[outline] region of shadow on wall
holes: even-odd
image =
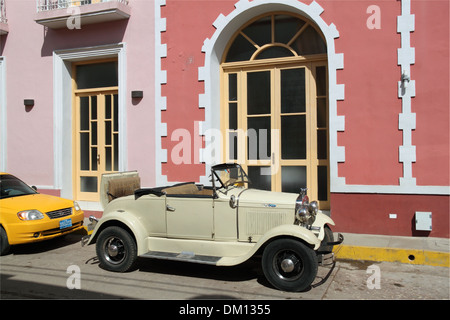
[[[124,20],[93,24],[83,26],[82,24],[80,29],[70,29],[66,28],[58,29],[51,29],[47,27],[42,27],[44,40],[41,50],[41,56],[52,56],[54,50],[76,48],[94,46],[99,46],[108,44],[119,43],[123,41],[124,36],[129,20]]]

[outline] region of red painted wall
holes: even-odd
[[[450,46],[449,41],[449,19],[450,5],[449,1],[412,1],[412,11],[415,15],[415,30],[411,37],[411,46],[415,47],[416,61],[411,70],[411,76],[416,82],[416,96],[412,101],[412,112],[416,112],[416,129],[412,134],[413,145],[416,145],[416,161],[413,165],[413,175],[417,180],[417,185],[433,185],[446,186],[450,185],[450,170],[449,158],[450,141],[449,137],[450,131],[450,110],[449,91],[450,85],[449,64],[450,60],[449,51]]]
[[[162,96],[167,97],[167,110],[162,112],[162,122],[167,123],[167,130],[168,136],[162,139],[162,148],[167,149],[167,163],[162,165],[162,174],[167,175],[168,181],[198,181],[200,176],[204,175],[205,169],[203,164],[199,164],[198,158],[199,150],[194,148],[194,139],[198,139],[198,128],[195,128],[195,122],[204,121],[204,110],[199,108],[199,94],[204,93],[204,84],[198,81],[198,68],[205,65],[204,55],[201,51],[204,40],[211,37],[215,30],[212,24],[220,13],[229,14],[234,8],[234,1],[187,1],[167,0],[165,6],[161,8],[161,16],[166,19],[166,31],[161,34],[161,42],[167,44],[167,57],[162,59],[162,70],[167,70],[167,84],[162,86]],[[187,155],[176,153],[172,155],[173,148],[181,143],[191,146],[189,160],[180,165],[175,165],[172,156],[184,157]],[[184,140],[172,137],[173,131],[183,129],[188,131],[191,137],[190,141]]]
[[[328,23],[334,23],[339,31],[340,36],[335,42],[337,53],[344,53],[344,69],[337,72],[337,83],[345,84],[345,99],[338,102],[338,115],[345,115],[345,131],[338,133],[338,146],[345,146],[345,163],[339,164],[338,169],[338,176],[346,178],[346,184],[383,185],[397,185],[402,174],[402,165],[398,160],[398,148],[402,143],[402,132],[398,130],[398,115],[401,111],[401,101],[398,97],[397,86],[400,76],[400,68],[397,64],[397,49],[400,45],[400,36],[397,32],[397,17],[401,12],[401,1],[319,1],[324,9],[323,18]],[[372,11],[367,12],[368,7],[375,4],[379,7],[380,29],[371,29],[367,28],[367,21],[372,17]]]
[[[376,234],[411,236],[448,237],[450,236],[449,228],[450,224],[449,219],[449,212],[450,196],[418,195],[399,195],[377,194],[351,194],[333,193],[331,196],[331,217],[337,225],[332,229],[335,231],[353,233]],[[432,231],[419,231],[415,230],[415,211],[432,212]],[[389,214],[397,214],[397,218],[393,219],[389,218]]]

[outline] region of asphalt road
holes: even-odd
[[[96,259],[95,246],[81,247],[80,242],[81,235],[74,234],[45,242],[16,246],[9,255],[0,258],[0,299],[134,299],[157,300],[179,300],[174,312],[190,311],[182,309],[191,300],[210,300],[219,299],[219,301],[237,300],[257,303],[264,300],[264,306],[254,307],[253,311],[242,307],[237,307],[234,312],[267,312],[271,307],[269,300],[284,300],[288,301],[307,300],[412,300],[419,299],[434,300],[450,300],[449,277],[449,268],[443,267],[421,266],[396,263],[360,261],[338,261],[334,267],[319,267],[319,274],[310,290],[297,293],[282,292],[273,288],[265,279],[257,261],[251,261],[237,267],[217,267],[204,265],[148,259],[139,260],[137,269],[127,273],[111,273],[100,268]],[[233,312],[233,309],[226,309],[222,306],[216,312],[222,313]],[[196,312],[206,312],[206,309],[191,309]]]

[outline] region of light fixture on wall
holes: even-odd
[[[134,99],[139,99],[143,98],[143,91],[131,91],[131,97]]]
[[[27,107],[33,107],[35,103],[34,99],[24,99],[24,105]]]
[[[401,79],[402,87],[406,89],[408,85],[408,84],[410,81],[410,76],[405,72],[407,71],[403,71],[402,76],[401,74]]]

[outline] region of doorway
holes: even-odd
[[[100,186],[102,174],[118,171],[119,165],[119,110],[117,66],[117,60],[88,63],[76,63],[73,67],[73,126],[74,130],[73,145],[73,169],[74,199],[84,201],[93,201],[98,202],[100,198]]]

